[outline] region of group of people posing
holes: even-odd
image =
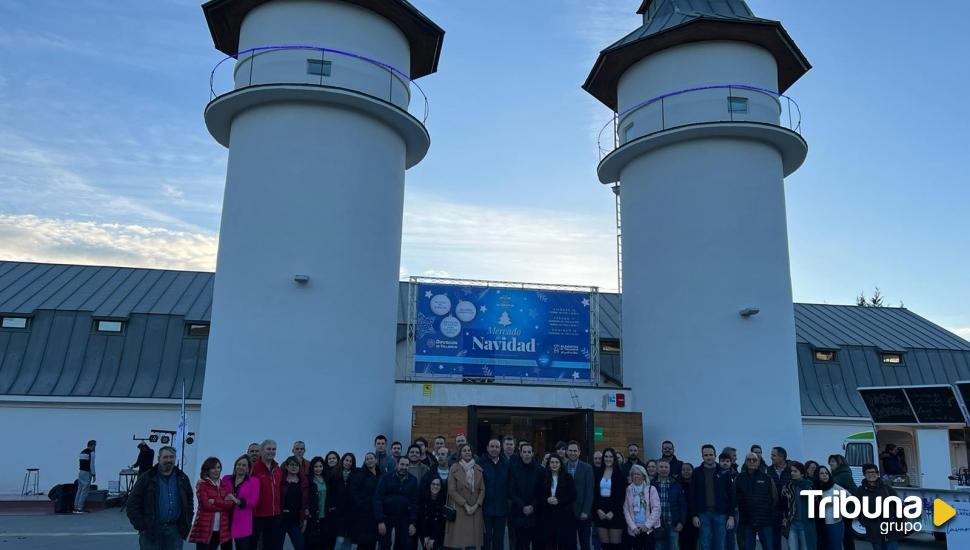
[[[712,445],[703,445],[698,466],[677,459],[672,441],[662,443],[660,459],[642,460],[638,444],[629,444],[626,456],[610,447],[592,454],[592,464],[580,460],[583,451],[577,441],[557,443],[554,450],[537,457],[533,444],[510,436],[488,440],[485,452],[477,458],[462,434],[457,435],[452,452],[444,436],[435,437],[431,446],[421,437],[407,448],[380,435],[374,439],[374,450],[364,454],[361,465],[354,454],[331,452],[307,460],[304,442],[294,442],[291,455],[279,465],[275,440],[253,443],[224,476],[221,460],[211,456],[204,461],[194,493],[199,511],[193,512],[193,492],[188,477],[175,467],[175,449],[165,446],[158,451],[158,464],[139,478],[129,497],[127,514],[140,536],[141,548],[180,548],[186,538],[201,549],[281,550],[287,537],[295,549],[366,550],[416,550],[461,549],[504,550],[507,544],[515,550],[728,550],[738,548],[772,550],[854,549],[851,533],[840,517],[809,517],[804,489],[820,489],[828,496],[839,490],[885,497],[893,493],[873,464],[865,467],[866,481],[857,488],[843,456],[830,455],[827,466],[790,461],[784,448],[774,447],[766,463],[757,444],[738,467],[736,450],[728,447],[718,454]],[[870,539],[876,549],[894,550],[896,542],[872,525]]]

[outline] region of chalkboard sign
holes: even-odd
[[[951,386],[937,386],[933,387],[914,387],[904,388],[919,422],[924,423],[945,423],[964,424],[966,420],[960,408],[955,395]]]
[[[876,389],[860,389],[859,391],[869,411],[874,423],[917,423],[917,419],[907,400],[906,396],[901,388],[880,388]]]

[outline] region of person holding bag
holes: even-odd
[[[457,511],[455,521],[446,523],[444,546],[456,549],[478,548],[483,545],[484,525],[483,513],[481,508],[485,497],[484,480],[482,468],[475,462],[471,448],[468,444],[462,444],[458,452],[460,460],[449,469],[447,506]]]

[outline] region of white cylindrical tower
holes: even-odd
[[[254,441],[276,439],[283,458],[294,440],[305,440],[310,454],[336,449],[358,453],[372,447],[374,435],[391,431],[399,270],[405,170],[422,160],[431,142],[421,119],[407,113],[412,91],[410,80],[435,72],[444,32],[405,0],[213,0],[202,6],[217,48],[235,58],[233,91],[215,96],[205,109],[205,123],[216,140],[230,149],[221,227],[199,437],[200,456],[218,455],[227,465]]]
[[[755,17],[742,0],[703,3],[702,12],[689,0],[649,0],[642,2],[643,26],[602,52],[583,88],[616,111],[616,148],[601,161],[597,172],[602,183],[620,182],[623,228],[623,288],[622,305],[624,382],[631,387],[644,414],[646,456],[659,451],[661,440],[672,440],[683,460],[696,461],[703,443],[737,447],[742,454],[753,444],[787,447],[792,457],[801,452],[801,423],[783,178],[802,165],[808,146],[798,133],[797,113],[789,124],[789,98],[781,94],[811,67],[779,23]]]

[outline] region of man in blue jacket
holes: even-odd
[[[410,550],[413,546],[413,538],[416,532],[418,483],[415,477],[408,473],[409,459],[403,456],[398,458],[395,472],[381,476],[374,498],[374,508],[375,518],[378,523],[378,530],[381,550],[391,550],[392,534],[393,533],[393,550]]]
[[[731,474],[728,470],[721,468],[715,459],[716,451],[713,445],[707,444],[702,447],[702,463],[695,468],[691,484],[691,508],[694,514],[691,522],[700,529],[699,537],[702,550],[724,550],[727,530],[734,529],[735,497]]]
[[[576,497],[573,503],[573,512],[576,519],[576,528],[580,550],[590,550],[591,534],[591,511],[593,495],[593,473],[592,468],[589,464],[579,460],[581,451],[577,441],[570,441],[567,445],[567,455],[566,470],[573,477],[576,493]]]
[[[657,464],[657,478],[651,483],[657,490],[661,504],[661,525],[654,533],[655,546],[657,550],[677,550],[679,546],[679,535],[687,520],[687,503],[683,488],[676,478],[671,475],[671,463],[665,458],[661,458]]]
[[[488,442],[486,454],[479,458],[479,463],[483,472],[485,495],[483,506],[484,525],[483,550],[504,550],[505,529],[508,510],[508,493],[509,465],[502,455],[502,445],[500,439],[494,438]]]

